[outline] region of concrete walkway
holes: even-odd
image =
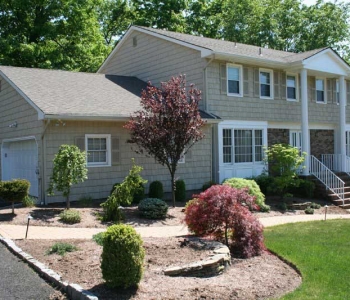
[[[106,230],[103,228],[79,228],[57,227],[30,226],[27,239],[91,239],[93,235]],[[149,226],[147,227],[135,227],[136,231],[143,237],[167,237],[188,235],[187,227],[183,226],[163,226],[161,227]],[[266,217],[260,218],[261,223],[266,227],[274,226],[289,223],[303,222],[319,220],[324,220],[324,215],[315,214],[317,215],[306,215],[284,216]],[[24,239],[26,232],[26,226],[18,225],[0,225],[0,236],[11,239]],[[350,219],[350,214],[338,215],[327,214],[327,219]]]

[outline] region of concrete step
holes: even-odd
[[[344,209],[350,209],[350,202],[349,204],[340,205],[338,206]]]
[[[337,200],[332,200],[333,203],[338,206],[342,206],[343,204],[343,200],[339,199],[335,199]],[[346,198],[345,200],[344,198],[344,205],[345,205],[349,204],[350,206],[350,198]]]

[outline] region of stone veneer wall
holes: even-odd
[[[289,129],[268,129],[268,146],[271,146],[275,144],[286,143],[284,144],[289,144]]]
[[[322,154],[334,154],[334,131],[332,130],[310,130],[310,147],[311,155],[313,155],[317,158],[320,159]]]

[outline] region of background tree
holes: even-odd
[[[125,126],[130,132],[131,137],[129,142],[138,145],[136,152],[141,153],[145,152],[156,159],[160,164],[167,167],[170,173],[171,178],[173,206],[175,207],[175,175],[179,159],[197,142],[202,139],[204,135],[201,130],[204,122],[201,118],[198,107],[201,92],[192,85],[187,92],[185,76],[181,75],[161,84],[161,88],[154,87],[150,83],[147,89],[142,92],[141,101],[142,110],[135,112],[135,114]]]
[[[70,210],[70,198],[69,200],[71,186],[80,182],[84,182],[85,179],[87,179],[86,156],[85,152],[81,152],[77,146],[73,145],[61,145],[58,152],[55,156],[53,163],[53,168],[52,175],[50,178],[48,193],[50,195],[54,195],[54,190],[62,192],[64,197],[66,197],[66,208]]]
[[[0,0],[0,64],[25,67],[33,67],[85,71],[94,72],[101,64],[110,50],[108,46],[104,43],[97,17],[96,8],[99,2],[104,0],[31,0]]]

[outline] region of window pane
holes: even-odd
[[[321,91],[325,90],[324,89],[324,81],[320,79],[317,79],[316,82],[316,90]]]
[[[322,91],[317,91],[317,101],[320,102],[324,102],[324,92]]]
[[[261,130],[255,130],[255,161],[258,162],[262,161],[263,159],[263,131]]]
[[[240,81],[238,80],[240,80],[239,75],[239,68],[229,67],[228,70],[228,80]]]
[[[240,93],[239,88],[239,81],[228,80],[228,91],[229,93],[238,94]]]
[[[88,143],[87,155],[88,153],[88,163],[107,163],[107,139],[105,138],[88,138],[87,145]]]
[[[287,86],[290,87],[294,87],[294,88],[296,87],[296,83],[295,76],[287,76]]]
[[[271,96],[270,89],[270,85],[262,84],[261,85],[261,96],[265,97],[269,97]]]
[[[296,89],[292,87],[287,87],[287,98],[290,99],[296,99]]]
[[[232,161],[232,130],[230,129],[223,129],[223,163],[231,163]]]
[[[252,162],[253,157],[252,156],[253,152],[252,145],[253,140],[252,139],[252,130],[236,130],[234,131],[235,151],[235,161],[236,163],[245,162]]]
[[[260,72],[260,83],[263,84],[270,84],[270,73],[268,72]]]

